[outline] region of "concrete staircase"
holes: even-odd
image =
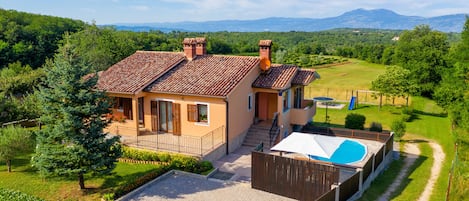
[[[264,142],[264,150],[270,150],[270,140],[269,133],[271,125],[271,123],[266,122],[262,122],[251,126],[243,142],[242,146],[252,147],[254,148],[262,142]]]

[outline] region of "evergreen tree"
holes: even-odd
[[[94,89],[97,79],[97,75],[84,77],[90,72],[90,67],[83,63],[81,59],[76,55],[68,40],[69,36],[65,36],[65,42],[56,55],[53,64],[49,60],[46,69],[45,87],[40,89],[39,98],[43,112],[40,120],[47,126],[39,132],[37,138],[38,144],[36,148],[36,153],[32,160],[33,164],[43,176],[74,176],[78,177],[80,188],[84,190],[84,173],[107,174],[114,169],[117,158],[121,156],[121,151],[118,137],[108,137],[106,133],[103,133],[103,129],[109,122],[101,117],[110,112],[110,102],[105,93]]]

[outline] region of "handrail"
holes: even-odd
[[[271,147],[274,140],[277,136],[279,132],[278,123],[278,113],[275,113],[274,116],[273,120],[272,125],[269,131],[269,136],[270,140],[269,144]]]

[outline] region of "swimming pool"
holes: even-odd
[[[355,140],[350,140],[348,139],[344,141],[332,155],[330,158],[326,158],[312,155],[308,155],[311,159],[318,160],[335,163],[338,164],[351,164],[362,161],[365,157],[367,152],[367,150],[366,146],[359,142]]]

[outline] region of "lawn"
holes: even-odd
[[[139,164],[117,163],[117,166],[111,175],[101,176],[97,176],[85,175],[85,185],[88,189],[85,191],[80,191],[77,179],[73,178],[68,179],[64,178],[57,178],[43,179],[31,165],[30,162],[30,155],[25,155],[14,160],[13,159],[12,168],[13,172],[11,173],[6,172],[6,167],[4,162],[0,162],[0,188],[10,189],[15,190],[48,200],[99,200],[103,194],[109,192],[113,189],[146,174],[151,171],[157,169],[157,165],[143,164]]]
[[[403,139],[404,141],[417,139],[425,139],[434,141],[441,145],[446,155],[445,161],[443,163],[442,171],[434,188],[431,200],[440,200],[445,197],[448,180],[448,176],[452,161],[454,157],[454,137],[451,133],[450,121],[442,109],[436,105],[433,101],[420,97],[412,97],[411,107],[416,111],[413,120],[407,123],[407,133]],[[315,81],[304,90],[307,97],[310,90],[312,92],[311,96],[325,96],[328,92],[328,96],[334,96],[334,93],[340,92],[342,97],[345,89],[369,89],[371,85],[371,81],[376,78],[379,74],[384,73],[385,69],[383,65],[372,64],[362,61],[352,60],[352,64],[341,65],[328,68],[318,69],[321,79]],[[328,108],[328,113],[330,124],[325,124],[325,109],[318,108],[314,120],[315,124],[320,125],[328,125],[336,127],[343,127],[346,115],[353,112],[365,115],[366,119],[365,128],[369,127],[372,122],[378,122],[382,124],[384,129],[389,129],[393,120],[401,118],[403,108],[394,106],[387,105],[381,108],[374,105],[359,104],[358,108],[352,111],[347,111],[347,106],[340,110]],[[408,180],[401,185],[398,194],[394,195],[394,200],[415,200],[422,191],[429,177],[429,173],[433,162],[433,152],[427,143],[422,143],[418,145],[422,152],[421,156],[418,160],[417,164],[410,168],[411,174]],[[402,166],[402,160],[397,160],[392,163],[390,169],[377,179],[368,191],[363,196],[362,200],[374,200],[382,194],[395,177],[397,172]],[[327,93],[323,89],[329,89]]]

